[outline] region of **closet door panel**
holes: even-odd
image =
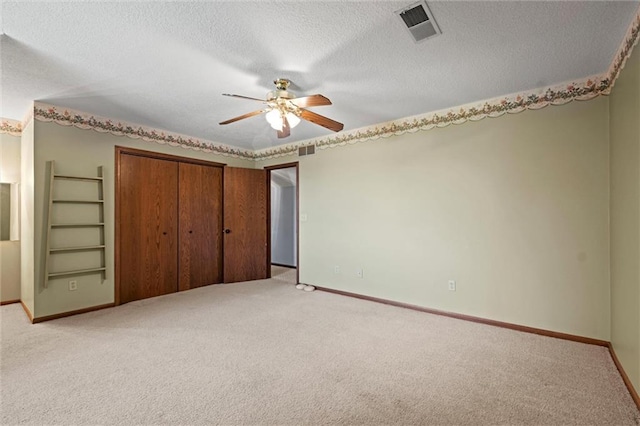
[[[179,236],[180,240],[179,259],[179,290],[184,290],[222,282],[222,226],[222,168],[188,163],[179,163]]]
[[[250,169],[226,167],[224,171],[224,225],[225,229],[224,242],[224,283],[264,279],[268,277],[267,252],[267,179],[266,171],[261,169]]]
[[[120,252],[120,303],[157,296],[177,291],[178,277],[177,245],[178,239],[177,215],[178,211],[178,163],[170,161],[125,154],[120,155],[120,192],[119,196]]]

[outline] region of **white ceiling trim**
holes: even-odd
[[[55,105],[35,102],[32,109],[34,118],[40,121],[50,122],[122,136],[227,156],[258,160],[297,154],[299,147],[315,145],[322,149],[330,147],[340,146],[413,132],[472,121],[476,121],[489,117],[495,118],[508,113],[517,113],[530,109],[539,109],[551,105],[561,105],[577,100],[588,100],[603,95],[609,94],[617,78],[640,38],[640,9],[639,7],[623,41],[606,73],[571,82],[533,90],[419,115],[350,131],[333,136],[316,138],[276,147],[259,150],[244,149],[157,129],[96,116],[65,108],[61,114]],[[18,135],[27,122],[20,123],[13,120],[2,120],[0,132]]]

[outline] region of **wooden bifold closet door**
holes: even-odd
[[[224,174],[224,225],[225,229],[224,244],[224,279],[225,283],[263,279],[269,276],[267,232],[270,230],[267,226],[267,175],[265,170],[226,167]]]
[[[179,163],[179,290],[186,290],[202,286],[223,282],[222,257],[222,231],[223,227],[222,218],[222,168],[195,164]]]
[[[117,303],[124,303],[217,283],[223,282],[222,212],[223,174],[222,165],[209,165],[175,157],[123,148],[117,151],[119,165],[117,222],[118,226],[117,293]]]
[[[133,155],[120,154],[119,219],[120,233],[120,303],[171,293],[177,291],[178,255],[178,220],[178,162],[162,160]]]
[[[265,170],[225,167],[221,164],[121,147],[116,147],[118,177],[116,185],[117,195],[116,226],[116,304],[123,303],[213,284],[263,279],[268,277],[267,234],[267,184]]]

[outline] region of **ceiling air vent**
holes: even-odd
[[[315,145],[308,145],[310,146],[301,147],[300,146],[298,155],[301,156],[307,155],[311,155],[315,153]]]
[[[423,0],[412,4],[395,12],[402,20],[416,42],[422,41],[440,34],[442,34],[427,5]]]

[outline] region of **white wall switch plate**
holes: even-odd
[[[448,289],[451,291],[456,291],[456,281],[452,280],[449,280],[448,283]]]
[[[335,267],[334,265],[334,274],[339,274],[340,272],[340,266],[336,265]]]
[[[356,272],[356,276],[360,278],[363,278],[364,277],[364,273],[363,269],[357,269]]]
[[[71,281],[69,281],[68,285],[69,291],[73,291],[77,290],[77,281],[73,280]]]

